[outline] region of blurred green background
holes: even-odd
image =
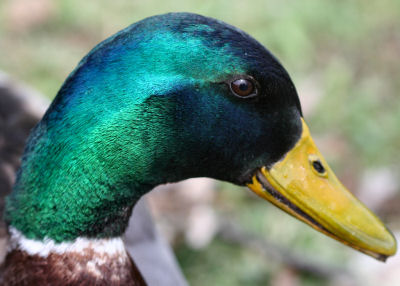
[[[321,150],[341,180],[369,206],[377,212],[396,234],[400,231],[400,162],[400,100],[398,92],[400,88],[400,0],[362,1],[281,0],[231,1],[137,1],[19,0],[1,0],[0,5],[0,69],[31,86],[50,98],[54,97],[59,87],[78,62],[95,44],[132,23],[148,16],[173,11],[189,11],[220,19],[238,27],[252,35],[277,56],[289,72],[298,89],[306,119]],[[180,263],[191,285],[378,285],[400,285],[400,260],[396,257],[391,259],[388,264],[380,264],[319,234],[240,188],[227,184],[213,182],[212,188],[218,190],[202,204],[211,208],[212,218],[229,217],[246,232],[280,247],[308,261],[313,261],[330,270],[342,267],[350,273],[346,278],[336,275],[320,275],[294,267],[286,262],[267,255],[244,243],[230,241],[220,235],[211,235],[213,239],[199,247],[185,239],[187,226],[171,228],[175,216],[183,215],[172,207],[163,208],[156,197],[153,204],[162,229],[170,229],[169,238],[175,249]],[[171,217],[166,222],[160,217]]]

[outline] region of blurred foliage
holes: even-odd
[[[400,0],[363,1],[277,0],[242,1],[238,0],[208,1],[138,1],[108,0],[90,1],[66,0],[2,0],[0,4],[0,68],[31,85],[49,97],[53,97],[68,74],[78,62],[95,44],[128,25],[147,16],[173,11],[191,11],[223,20],[246,31],[268,47],[282,62],[292,76],[305,107],[313,106],[306,115],[312,130],[324,142],[321,149],[334,164],[339,177],[345,177],[345,184],[358,185],[352,181],[360,175],[361,170],[367,167],[386,166],[399,170],[400,152],[400,102],[398,92],[400,88]],[[304,253],[316,253],[326,261],[343,264],[350,253],[342,246],[308,228],[260,200],[254,200],[250,195],[227,184],[221,184],[218,198],[219,212],[234,217],[249,230]],[[181,243],[177,245],[177,255],[192,285],[269,285],[283,268],[271,261],[265,261],[255,253],[215,240],[206,250],[196,251]],[[299,284],[308,285],[324,285],[324,281],[301,275]],[[347,172],[352,173],[350,180],[346,176]],[[339,152],[336,146],[344,146]]]

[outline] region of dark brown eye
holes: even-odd
[[[242,78],[235,80],[231,82],[230,86],[233,93],[238,96],[241,97],[247,97],[256,95],[256,88],[254,84],[251,80]]]

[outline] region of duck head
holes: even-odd
[[[80,63],[67,79],[43,119],[31,135],[14,190],[7,203],[7,217],[10,224],[31,238],[49,237],[57,241],[69,240],[81,235],[99,237],[115,236],[123,233],[132,206],[139,197],[157,185],[195,177],[209,177],[248,187],[260,196],[316,229],[350,246],[381,260],[395,253],[396,245],[394,238],[379,219],[364,206],[339,182],[314,144],[302,115],[299,99],[289,75],[275,57],[253,38],[236,28],[219,21],[193,14],[174,13],[149,18],[132,25],[96,46]]]

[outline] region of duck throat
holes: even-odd
[[[128,145],[129,136],[122,133],[123,127],[108,127],[101,126],[94,130],[86,130],[84,134],[61,128],[67,119],[56,124],[46,116],[33,131],[28,142],[13,191],[7,199],[5,217],[8,224],[22,232],[27,238],[42,240],[46,238],[52,238],[57,243],[74,240],[81,236],[93,238],[109,238],[121,236],[125,230],[134,205],[142,195],[152,189],[153,185],[142,181],[150,175],[139,173],[146,168],[141,165],[149,166],[148,162],[143,162],[142,149],[135,153],[128,148],[122,147]],[[139,137],[131,134],[135,138]]]
[[[11,227],[10,230],[11,238],[9,251],[6,257],[5,266],[2,285],[83,285],[146,285],[134,263],[125,250],[122,238],[99,239],[78,238],[70,242],[56,243],[50,239],[46,239],[42,241],[29,239],[16,229]]]

